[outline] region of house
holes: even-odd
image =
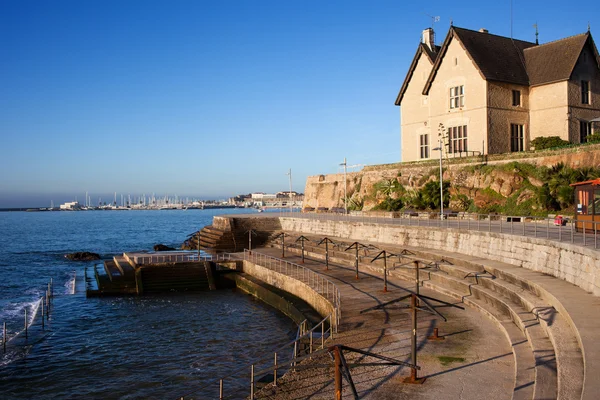
[[[395,103],[401,107],[401,144],[402,162],[440,157],[433,149],[438,147],[441,139],[445,156],[452,157],[524,151],[529,150],[531,140],[541,136],[558,136],[573,143],[584,143],[595,127],[600,129],[600,124],[589,122],[600,116],[600,57],[590,32],[539,45],[534,43],[491,34],[485,28],[477,31],[451,26],[442,46],[435,46],[433,28],[425,30]]]

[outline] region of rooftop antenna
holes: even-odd
[[[535,29],[536,42],[535,40],[536,45],[540,44],[539,43],[538,38],[539,34],[537,21],[533,26]]]
[[[513,37],[513,1],[511,0],[510,3],[510,34],[511,40]]]
[[[434,25],[435,23],[440,21],[440,16],[433,16],[425,13],[425,15],[432,19],[431,28],[433,31],[433,38],[432,38],[434,45],[435,43],[435,34]]]

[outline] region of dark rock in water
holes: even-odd
[[[158,252],[165,251],[172,251],[177,249],[170,247],[163,244],[156,244],[157,245],[154,245],[153,249]]]
[[[76,252],[74,253],[66,254],[65,257],[66,258],[73,261],[85,261],[100,260],[101,258],[99,254],[88,252]]]

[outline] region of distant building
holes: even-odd
[[[439,146],[440,136],[446,156],[453,157],[470,155],[515,152],[529,150],[531,140],[541,136],[558,136],[573,143],[584,143],[594,127],[591,120],[600,117],[600,57],[590,32],[539,45],[534,43],[491,34],[485,29],[477,31],[451,26],[442,46],[435,46],[433,28],[426,29],[397,98],[395,104],[401,107],[401,149],[403,162],[440,157],[433,149]]]
[[[74,202],[68,202],[60,205],[60,210],[71,210],[69,211],[75,210],[79,210],[82,208],[80,204],[76,201]]]

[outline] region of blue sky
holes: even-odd
[[[337,172],[345,156],[350,164],[376,164],[400,161],[399,108],[393,104],[416,49],[422,30],[432,24],[428,14],[441,16],[435,26],[438,44],[445,38],[451,19],[455,25],[472,29],[486,28],[493,34],[510,35],[510,1],[487,4],[477,1],[446,2],[346,1],[55,1],[0,0],[0,207],[43,206],[72,199],[89,191],[93,199],[114,192],[136,194],[149,193],[216,198],[254,191],[270,192],[288,189],[287,169],[292,168],[294,189],[303,192],[306,176]],[[514,1],[513,37],[534,41],[533,23],[539,23],[541,43],[584,32],[589,20],[593,35],[600,24],[598,2],[585,0],[570,9],[558,1]]]

